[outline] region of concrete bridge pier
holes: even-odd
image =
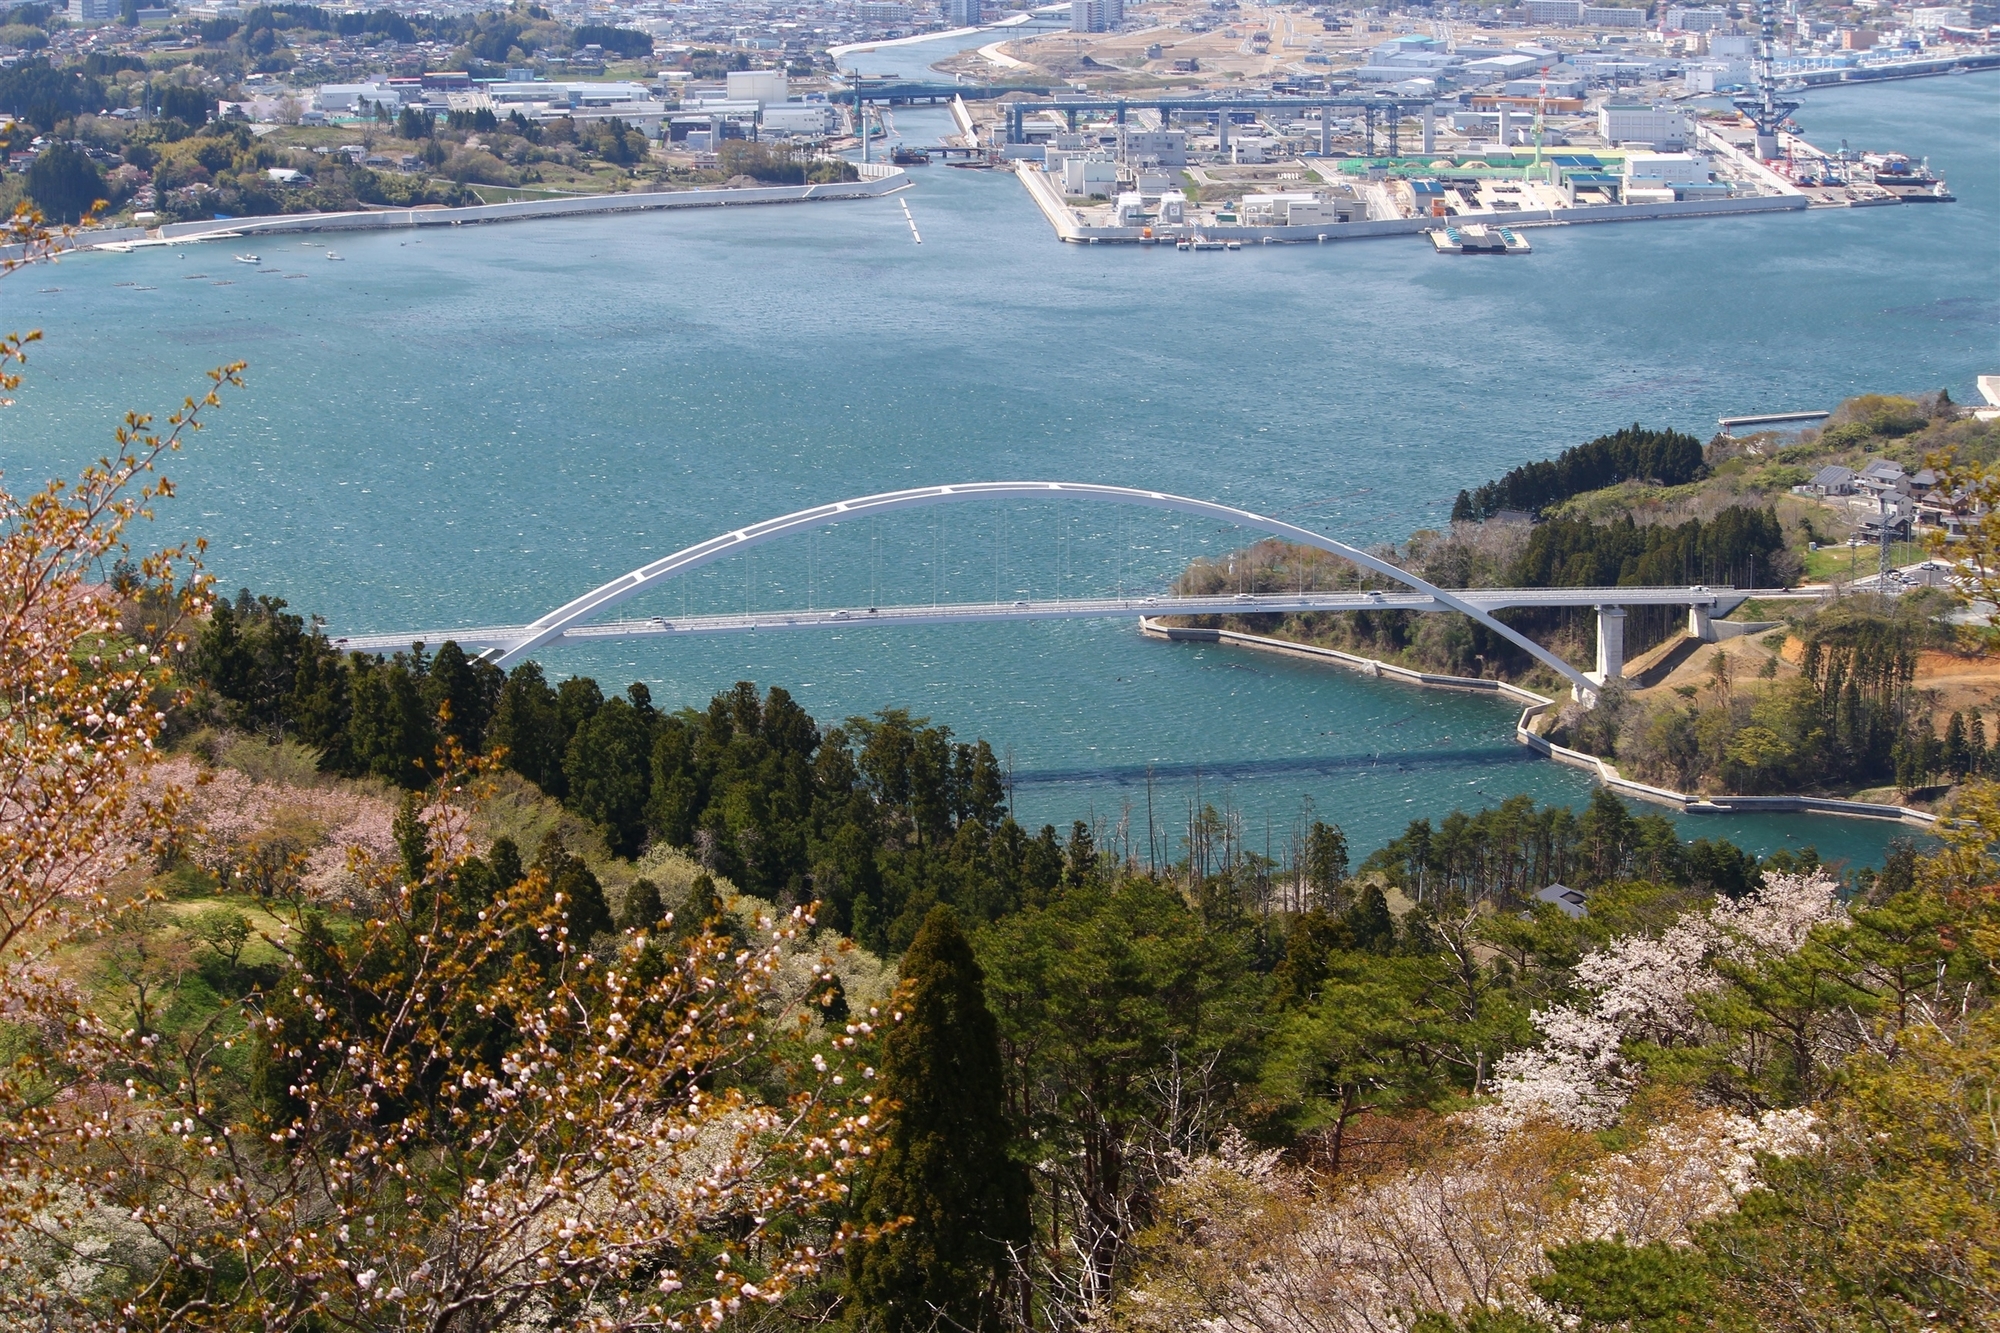
[[[1332,133],[1333,119],[1332,108],[1328,106],[1321,106],[1320,156],[1324,157],[1330,157],[1332,152]]]
[[[1435,152],[1434,104],[1427,101],[1423,106],[1421,119],[1422,129],[1422,152],[1427,158]]]
[[[1622,680],[1625,657],[1624,648],[1625,610],[1619,606],[1599,605],[1598,610],[1596,668],[1589,676],[1600,684],[1610,684]]]
[[[1225,109],[1217,113],[1217,123],[1218,151],[1227,155],[1229,148],[1230,113]]]
[[[1711,608],[1698,604],[1690,604],[1687,635],[1702,642],[1716,642],[1716,637],[1711,620]]]

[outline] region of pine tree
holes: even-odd
[[[866,1225],[908,1219],[899,1229],[849,1252],[850,1293],[858,1313],[884,1333],[917,1333],[935,1328],[970,1330],[999,1326],[1009,1248],[1029,1239],[1026,1174],[1010,1156],[1004,1078],[997,1025],[984,1000],[984,976],[952,911],[934,907],[903,958],[903,1019],[886,1037],[882,1093],[895,1102],[884,1149],[856,1197],[859,1217]]]

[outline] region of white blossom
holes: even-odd
[[[1816,925],[1846,920],[1834,880],[1822,871],[1801,875],[1767,873],[1760,887],[1741,901],[1720,900],[1705,911],[1686,913],[1658,937],[1624,936],[1583,958],[1576,968],[1579,1002],[1538,1011],[1530,1017],[1543,1036],[1538,1046],[1503,1056],[1494,1069],[1500,1100],[1481,1117],[1490,1130],[1501,1131],[1532,1118],[1547,1118],[1577,1128],[1598,1128],[1612,1123],[1630,1093],[1632,1078],[1619,1050],[1628,1040],[1673,1045],[1702,1039],[1696,1001],[1724,984],[1713,963],[1719,955],[1743,964],[1796,952]]]

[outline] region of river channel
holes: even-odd
[[[0,413],[0,464],[15,489],[101,454],[125,408],[168,410],[214,363],[246,358],[248,383],[171,470],[182,491],[158,522],[161,539],[204,533],[220,580],[278,594],[347,631],[520,622],[651,557],[744,523],[825,501],[917,484],[1033,476],[1134,485],[1220,500],[1368,544],[1442,521],[1457,490],[1634,420],[1710,434],[1718,414],[1825,406],[1862,389],[1972,392],[1975,375],[2000,368],[2000,291],[1990,240],[2000,226],[2000,79],[1982,75],[1810,94],[1800,118],[1813,138],[1927,154],[1961,197],[1958,205],[1536,230],[1531,257],[1441,258],[1417,237],[1211,255],[1061,244],[1007,174],[919,167],[912,190],[880,201],[639,215],[340,238],[341,263],[294,236],[258,240],[259,263],[236,263],[228,242],[125,255],[78,255],[0,285],[5,327],[44,329],[17,406]],[[737,679],[786,685],[821,719],[901,705],[1007,754],[1024,821],[1100,820],[1177,828],[1195,797],[1237,810],[1253,846],[1280,845],[1306,803],[1372,849],[1410,821],[1521,794],[1581,803],[1589,783],[1511,743],[1512,707],[1213,646],[1158,644],[1117,621],[614,642],[550,655],[551,670],[646,682],[663,705],[697,704]],[[1189,555],[1226,549],[1244,534],[1155,516],[975,508],[835,531],[709,573],[631,608],[643,614],[1159,588]],[[1895,827],[1805,816],[1682,820],[1685,832],[1872,862]],[[944,132],[942,112],[898,111],[898,130],[919,141]],[[864,70],[922,67],[921,50],[861,57]]]

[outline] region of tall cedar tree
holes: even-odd
[[[884,1150],[856,1199],[862,1221],[877,1224],[909,1219],[900,1229],[850,1252],[850,1292],[859,1314],[884,1333],[999,1327],[1010,1246],[1024,1244],[1030,1235],[1026,1173],[1010,1156],[1004,1076],[996,1023],[984,998],[984,978],[969,942],[948,907],[930,911],[902,961],[904,1019],[886,1036],[883,1093],[895,1101]]]

